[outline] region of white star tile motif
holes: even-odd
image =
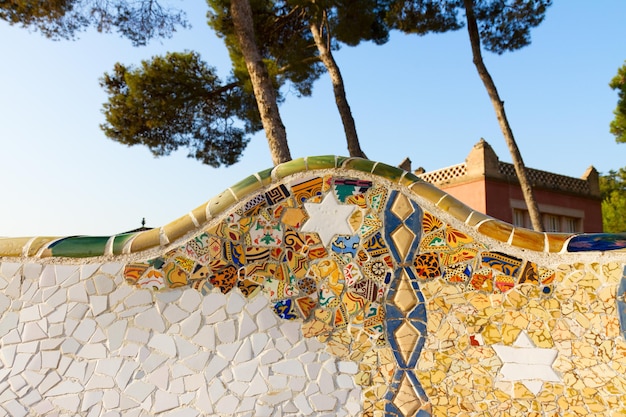
[[[500,380],[505,381],[520,382],[526,386],[533,394],[537,395],[546,381],[551,382],[559,382],[562,380],[552,367],[558,353],[556,349],[540,348],[536,347],[525,331],[522,331],[512,346],[496,345],[492,345],[498,356],[503,363],[500,373]]]
[[[305,232],[314,232],[319,235],[324,245],[327,246],[335,235],[353,235],[354,232],[347,221],[356,208],[354,205],[340,205],[331,191],[324,198],[321,203],[304,203],[305,208],[309,216],[309,218],[300,229]]]

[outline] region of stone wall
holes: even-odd
[[[178,219],[155,230],[106,236],[0,238],[0,415],[19,416],[289,416],[450,416],[614,416],[626,414],[626,344],[624,340],[626,237],[617,235],[554,235],[518,229],[474,211],[411,174],[373,161],[330,156],[299,159],[251,176]]]

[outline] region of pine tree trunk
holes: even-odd
[[[231,0],[231,13],[234,26],[246,64],[247,69],[250,75],[254,93],[269,146],[272,159],[275,165],[291,160],[285,129],[280,116],[277,103],[276,92],[273,86],[266,67],[258,50],[255,40],[252,13],[249,0]]]
[[[346,96],[342,75],[329,47],[325,41],[322,33],[323,31],[322,27],[312,18],[310,22],[310,28],[316,45],[320,54],[320,59],[325,66],[331,79],[336,103],[343,125],[350,156],[357,157],[367,158],[360,146],[355,124]],[[322,21],[325,21],[325,12],[324,17]]]
[[[473,57],[473,61],[477,69],[479,75],[487,91],[496,113],[497,119],[510,152],[514,166],[529,213],[532,226],[535,231],[544,231],[537,203],[535,199],[523,160],[504,110],[504,103],[500,98],[494,82],[489,73],[484,63],[481,52],[480,45],[480,36],[473,9],[473,0],[464,0],[467,20],[467,26],[470,39]]]

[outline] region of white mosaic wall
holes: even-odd
[[[341,416],[358,414],[361,407],[361,389],[354,384],[352,376],[359,370],[356,363],[337,359],[324,351],[324,346],[315,339],[303,339],[300,322],[280,320],[270,308],[266,297],[256,297],[249,301],[236,291],[224,295],[218,291],[205,296],[190,288],[155,292],[126,285],[121,274],[122,264],[51,265],[3,263],[0,269],[0,415],[15,417],[36,415],[47,416],[201,416]]]

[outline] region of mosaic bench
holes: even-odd
[[[602,234],[546,234],[518,228],[478,213],[412,174],[384,164],[356,158],[325,156],[298,159],[252,175],[175,221],[152,230],[110,236],[0,238],[0,415],[205,416],[353,415],[376,416],[626,416],[625,236]]]

